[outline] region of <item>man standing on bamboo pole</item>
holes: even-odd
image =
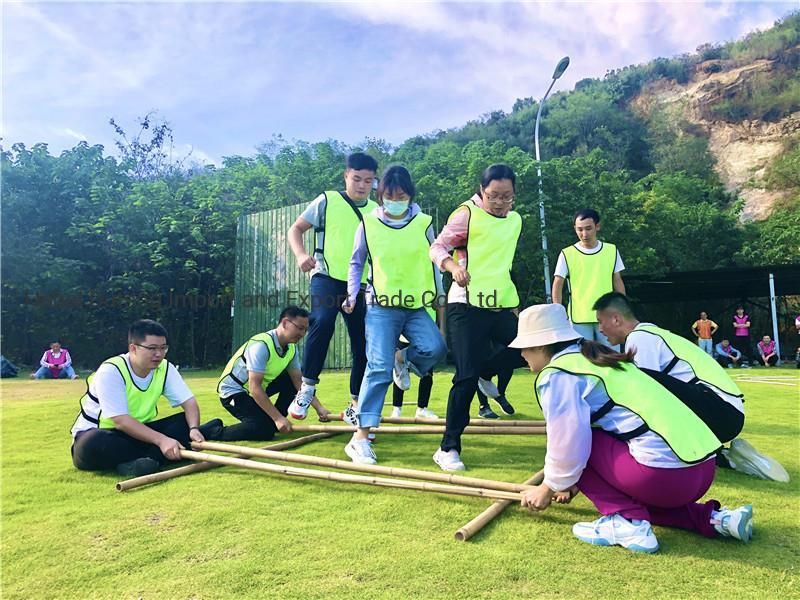
[[[309,312],[294,305],[281,311],[277,328],[253,336],[236,351],[226,366],[218,382],[217,390],[223,407],[241,422],[225,428],[222,439],[226,441],[249,440],[271,440],[277,432],[291,432],[292,426],[286,417],[289,406],[302,384],[302,378],[296,345],[305,335],[309,326]],[[313,396],[311,404],[315,409],[321,421],[326,421],[330,412]],[[269,398],[277,395],[277,401],[273,403]]]
[[[138,320],[131,325],[128,334],[128,353],[107,359],[87,380],[87,391],[80,401],[80,412],[72,428],[73,444],[71,451],[74,465],[81,470],[116,470],[120,476],[134,477],[155,473],[168,460],[180,460],[180,450],[189,447],[192,441],[201,442],[207,439],[219,439],[224,427],[218,418],[200,426],[200,411],[196,400],[175,367],[164,358],[168,350],[167,333],[163,326],[153,320]],[[157,403],[162,394],[173,407],[181,407],[184,411],[156,421]]]

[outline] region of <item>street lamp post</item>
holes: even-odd
[[[541,229],[541,241],[543,253],[543,265],[546,301],[548,303],[552,302],[551,284],[548,254],[548,246],[546,233],[544,200],[539,142],[539,124],[543,106],[551,90],[557,79],[561,77],[569,65],[570,60],[569,57],[564,57],[559,62],[554,71],[550,85],[539,103],[535,125],[535,156],[537,163],[539,208]]]

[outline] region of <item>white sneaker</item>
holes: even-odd
[[[392,408],[391,417],[394,418],[401,417],[401,407],[394,407]]]
[[[658,551],[659,545],[649,521],[643,520],[636,524],[618,514],[602,517],[592,522],[578,522],[573,527],[573,534],[580,540],[593,545],[607,546],[618,545],[635,552],[641,552],[652,553]]]
[[[466,468],[460,457],[459,452],[453,449],[446,452],[440,448],[434,453],[433,458],[434,462],[444,471],[464,471]]]
[[[494,399],[500,396],[500,393],[496,385],[490,380],[479,378],[478,383],[478,387],[481,392],[488,397]]]
[[[432,411],[426,407],[424,408],[417,408],[415,414],[416,418],[427,419],[438,419],[439,417]]]
[[[349,425],[354,426],[358,425],[356,410],[350,402],[346,409],[341,413],[343,420],[343,422]]]
[[[314,385],[303,382],[300,389],[293,400],[288,409],[288,413],[293,419],[302,420],[306,418],[308,409],[315,395],[315,387]]]
[[[369,441],[367,440],[359,440],[351,439],[349,443],[344,447],[345,452],[351,459],[354,463],[372,465],[377,464],[376,456]]]
[[[764,479],[787,483],[790,479],[789,475],[783,466],[776,460],[764,454],[760,453],[749,443],[745,439],[737,438],[732,441],[727,456],[731,465],[735,470]]]
[[[407,356],[407,348],[402,350],[397,351],[395,355],[395,359],[393,371],[393,378],[394,382],[401,390],[406,391],[410,388],[411,384],[410,380],[409,367]],[[397,359],[398,355],[402,356],[402,362]]]
[[[723,537],[732,537],[745,543],[749,542],[752,537],[752,524],[753,510],[752,505],[747,505],[734,509],[728,509],[724,506],[717,512],[716,517],[712,519],[712,523],[716,531]]]

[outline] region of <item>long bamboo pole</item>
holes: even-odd
[[[505,511],[505,509],[514,502],[510,500],[496,500],[493,504],[469,522],[456,531],[455,535],[455,539],[459,541],[467,541],[481,530],[493,520]],[[523,485],[527,487],[541,484],[544,478],[544,471],[541,470],[525,481]]]
[[[547,433],[545,427],[541,426],[533,427],[477,426],[473,427],[467,426],[463,433],[468,434],[501,435],[539,435]],[[372,428],[375,432],[383,434],[443,434],[446,428],[438,426],[382,426],[378,428]],[[293,425],[293,432],[332,432],[341,433],[354,432],[357,428],[350,426],[326,425]]]
[[[374,465],[368,465],[321,457],[253,448],[215,442],[193,443],[193,448],[203,450],[237,453],[242,456],[264,458],[282,462],[291,462],[352,471],[380,474],[392,477],[400,477],[447,483],[458,485],[514,492],[523,492],[531,487],[526,485],[499,481],[488,480],[445,473]]]
[[[276,473],[287,475],[340,482],[425,491],[457,495],[520,501],[521,494],[517,493],[490,489],[442,484],[339,473],[328,471],[282,466],[263,462],[192,451],[188,450],[180,450],[181,457],[194,460],[213,462],[220,464],[245,468],[263,472]]]
[[[497,427],[497,426],[512,427],[540,427],[545,425],[545,421],[541,420],[518,420],[504,419],[499,421],[482,419],[472,419],[468,422],[470,426]],[[393,424],[442,425],[446,425],[446,419],[439,418],[433,419],[428,419],[413,417],[381,417],[381,424]],[[343,421],[342,415],[330,415],[329,421]]]
[[[173,478],[217,468],[221,466],[220,464],[208,462],[196,462],[196,463],[122,481],[116,484],[116,491],[126,491],[150,484],[155,483]],[[331,432],[320,432],[283,442],[266,446],[263,449],[280,450],[294,448],[316,440],[332,437],[335,433]]]

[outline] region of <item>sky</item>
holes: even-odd
[[[128,131],[136,130],[136,119],[152,111],[172,125],[177,155],[189,153],[194,161],[219,164],[224,156],[255,154],[256,147],[278,134],[289,140],[322,141],[333,138],[354,145],[367,138],[381,138],[395,145],[412,136],[455,127],[496,109],[510,111],[516,98],[542,97],[560,58],[568,54],[572,63],[553,90],[570,90],[579,79],[603,76],[608,70],[692,51],[702,43],[735,40],[754,29],[764,29],[800,5],[795,2],[437,2],[393,1],[351,2],[31,2],[8,0],[2,3],[2,144],[46,142],[54,154],[85,140],[113,151],[114,134],[107,121],[113,117]]]

